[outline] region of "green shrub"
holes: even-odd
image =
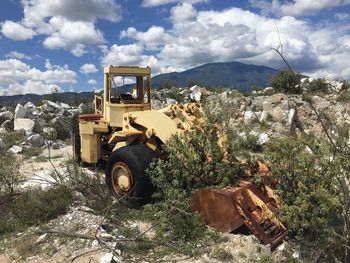
[[[23,156],[24,154],[25,159],[29,159],[33,157],[38,157],[43,151],[43,149],[39,148],[28,148],[23,151]]]
[[[344,239],[349,240],[348,223],[350,208],[350,201],[349,192],[345,187],[344,181],[349,180],[349,147],[339,142],[339,147],[336,151],[333,146],[311,137],[298,139],[294,138],[285,138],[276,140],[270,144],[267,156],[271,169],[271,174],[278,182],[276,192],[282,200],[282,207],[279,211],[278,216],[288,229],[290,237],[298,241],[305,250],[304,257],[310,260],[316,253],[324,262],[337,261],[347,262],[349,256],[344,254]]]
[[[270,83],[270,85],[274,88],[276,92],[280,92],[294,94],[298,94],[302,92],[302,89],[300,85],[301,75],[298,73],[291,72],[290,70],[284,70],[279,72],[271,78]]]
[[[31,189],[24,192],[19,195],[15,200],[13,207],[13,212],[17,221],[20,223],[27,225],[31,225],[44,223],[51,219],[56,217],[61,214],[65,213],[74,200],[72,191],[64,186],[56,186],[58,187],[53,187],[43,190],[39,188],[37,189]]]
[[[164,240],[179,242],[180,246],[189,242],[192,246],[187,245],[181,248],[192,254],[196,248],[196,244],[202,242],[205,238],[209,242],[211,235],[203,223],[201,217],[190,209],[190,199],[193,192],[204,187],[213,187],[220,188],[229,185],[236,185],[243,173],[228,144],[223,150],[218,144],[218,129],[215,123],[209,122],[201,126],[202,132],[190,131],[181,135],[175,136],[168,141],[166,146],[167,158],[164,160],[158,159],[153,162],[147,172],[153,184],[156,188],[156,192],[154,196],[157,203],[151,207],[155,214],[162,218],[167,217],[167,220],[159,224],[156,234]]]
[[[71,131],[70,129],[71,125],[71,121],[68,117],[67,119],[60,119],[55,122],[50,124],[49,127],[51,127],[55,129],[57,133],[57,139],[64,140],[65,140],[71,137]]]
[[[329,84],[324,81],[326,80],[319,78],[315,80],[314,80],[306,85],[308,85],[308,91],[315,93],[315,92],[320,93],[327,93],[329,88]]]
[[[102,180],[100,175],[97,171],[91,174],[86,172],[78,163],[75,159],[71,159],[66,162],[66,173],[60,178],[56,178],[56,180],[67,187],[69,187],[72,192],[79,192],[83,197],[85,204],[96,211],[103,211],[106,207],[110,206],[113,200],[110,195],[106,186],[104,180]]]
[[[12,194],[14,194],[16,188],[20,183],[22,179],[23,179],[18,167],[18,162],[16,161],[16,157],[13,156],[9,154],[3,154],[1,155],[0,156],[0,195],[3,194],[7,195]]]
[[[11,147],[15,144],[21,142],[21,141],[23,138],[23,134],[19,132],[15,131],[16,132],[5,133],[0,135],[1,139],[5,142],[6,146],[7,149]]]

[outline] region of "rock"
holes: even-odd
[[[12,132],[14,129],[14,125],[13,121],[7,120],[1,124],[1,128],[3,128],[8,132]]]
[[[289,113],[288,111],[287,124],[290,125],[296,120],[297,113],[296,115],[296,110],[294,109],[290,109]]]
[[[40,244],[44,242],[48,239],[48,234],[46,233],[42,235],[35,241],[36,244]]]
[[[25,119],[23,118],[28,118],[28,112],[21,104],[17,104],[17,105],[15,109],[15,114],[14,118],[16,119],[20,118]]]
[[[32,133],[35,127],[35,122],[32,120],[31,119],[17,118],[14,122],[14,130],[17,131],[23,130],[27,133]]]
[[[115,261],[116,262],[120,262],[120,259],[119,259],[112,255],[114,254],[111,253],[106,253],[106,254],[99,258],[99,263],[110,263]]]
[[[64,103],[61,102],[60,105],[63,109],[70,109],[70,106],[68,104]]]
[[[327,79],[326,78],[325,83],[329,84],[329,88],[331,92],[332,91],[338,93],[344,89],[345,85],[343,82],[339,82],[339,81],[332,79]]]
[[[275,91],[276,90],[272,87],[266,87],[263,91],[264,94],[267,95],[272,95]]]
[[[68,111],[72,117],[73,116],[76,114],[79,114],[79,109],[69,109]],[[153,107],[153,104],[152,105]]]
[[[35,116],[39,116],[41,113],[41,111],[36,109],[33,111],[32,110],[32,114]]]
[[[294,251],[294,253],[292,255],[293,258],[299,258],[300,257],[300,253],[298,251]]]
[[[52,141],[51,146],[53,149],[59,149],[61,146],[59,143],[53,142]]]
[[[176,104],[178,102],[174,99],[168,98],[166,100],[166,105]]]
[[[37,107],[31,102],[27,102],[24,106],[25,109],[28,110],[34,109]]]
[[[190,96],[191,100],[193,100],[197,102],[200,102],[202,94],[201,87],[197,85],[195,85],[191,87],[190,90],[191,91]]]
[[[27,140],[29,143],[30,141],[31,146],[34,147],[41,147],[44,143],[44,138],[39,134],[34,134],[30,136],[29,136]]]
[[[262,145],[266,143],[270,140],[268,134],[266,133],[262,133],[258,135],[258,138],[257,143],[260,145]]]
[[[79,112],[82,112],[84,109],[85,106],[82,102],[78,107]]]
[[[5,120],[11,120],[9,121],[13,120],[14,116],[13,115],[10,111],[4,111],[6,112],[1,112],[0,115],[0,121]]]
[[[42,133],[44,137],[50,140],[57,140],[57,132],[54,128],[50,127],[47,127],[43,128],[43,133]]]
[[[1,151],[5,149],[6,149],[6,144],[3,140],[3,139],[0,138],[0,149]]]
[[[92,248],[96,248],[100,245],[99,244],[98,240],[94,240],[91,245]]]
[[[244,121],[248,122],[254,120],[256,117],[253,111],[245,111],[244,114]]]
[[[13,154],[17,154],[22,152],[23,150],[23,148],[19,146],[13,145],[9,150],[8,148],[8,152]]]
[[[44,102],[43,100],[43,105],[47,106],[45,107],[50,107],[56,110],[62,110],[62,107],[56,103],[53,102],[49,100],[45,100]]]

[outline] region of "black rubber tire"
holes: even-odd
[[[105,177],[106,183],[110,191],[119,198],[122,197],[113,189],[112,182],[112,168],[117,162],[121,162],[126,165],[129,169],[131,173],[133,181],[130,192],[121,200],[126,205],[130,207],[135,207],[143,205],[149,201],[154,190],[154,188],[146,174],[146,170],[153,159],[157,157],[155,152],[145,145],[139,144],[141,145],[135,145],[123,147],[113,152],[110,156],[106,166],[105,173]]]

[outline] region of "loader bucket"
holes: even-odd
[[[247,181],[241,181],[239,187],[227,187],[223,189],[212,189],[206,188],[198,190],[193,194],[191,202],[191,207],[194,211],[198,211],[202,216],[206,224],[219,231],[228,233],[233,231],[244,225],[264,244],[270,245],[271,251],[279,245],[287,234],[287,230],[275,216],[273,212],[279,207],[272,195],[272,190],[265,184],[261,189],[251,182]]]

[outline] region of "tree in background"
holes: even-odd
[[[301,75],[300,73],[296,73],[292,71],[288,70],[284,70],[279,72],[271,78],[270,83],[270,84],[277,92],[281,92],[291,94],[300,94],[302,91],[301,84],[300,86]]]

